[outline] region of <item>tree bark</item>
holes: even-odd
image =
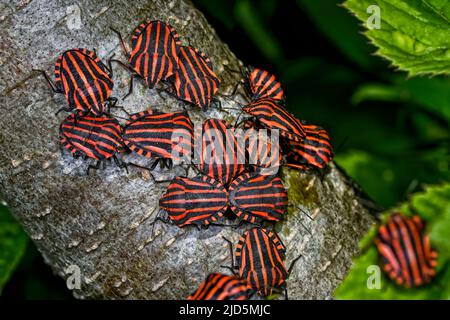
[[[158,19],[170,22],[177,30],[184,42],[200,48],[208,54],[222,82],[220,93],[230,93],[240,76],[223,68],[238,69],[240,63],[207,22],[202,14],[189,2],[181,0],[124,1],[91,0],[85,1],[41,0],[4,1],[0,4],[1,66],[0,90],[1,94],[0,143],[0,170],[1,196],[32,239],[54,272],[65,279],[73,273],[69,266],[79,266],[81,273],[81,288],[72,290],[76,298],[139,299],[183,299],[194,290],[208,273],[217,271],[228,272],[219,267],[230,262],[229,251],[222,235],[235,242],[248,226],[237,229],[214,227],[200,231],[189,227],[181,229],[171,225],[156,224],[153,231],[150,223],[156,217],[158,200],[168,184],[154,184],[145,171],[131,168],[129,174],[111,164],[86,176],[88,163],[60,150],[58,128],[65,115],[54,116],[55,111],[66,105],[63,95],[52,95],[43,78],[32,72],[32,68],[44,69],[51,74],[58,55],[66,49],[81,47],[95,50],[104,61],[114,53],[123,61],[117,37],[108,27],[121,30],[128,44],[131,33],[141,21]],[[288,281],[289,296],[294,299],[330,299],[333,291],[346,274],[351,264],[351,258],[358,250],[357,243],[373,221],[368,201],[342,171],[332,164],[331,170],[323,177],[283,169],[282,176],[289,193],[291,206],[286,219],[276,227],[287,248],[286,265],[301,254]],[[181,110],[182,104],[173,98],[149,89],[137,81],[133,95],[121,104],[130,112],[142,111],[151,106],[164,110]],[[126,94],[129,74],[115,67],[113,97]],[[213,109],[205,114],[187,107],[194,123],[209,117],[230,118],[234,115]],[[168,178],[183,171],[160,170],[157,174],[158,179]],[[223,106],[237,106],[236,101],[242,101],[242,95],[230,99],[222,99]],[[298,207],[314,218],[309,219]],[[132,161],[143,161],[132,156]]]

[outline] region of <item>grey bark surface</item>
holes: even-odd
[[[224,271],[219,265],[229,264],[229,251],[222,235],[235,242],[248,226],[237,229],[214,227],[199,231],[193,228],[180,229],[172,225],[156,224],[153,231],[150,224],[158,212],[157,202],[168,184],[154,184],[146,171],[130,168],[130,174],[110,164],[88,176],[85,172],[89,163],[60,150],[58,128],[65,115],[54,116],[55,111],[66,105],[63,95],[52,95],[42,77],[32,72],[32,68],[44,69],[53,76],[53,67],[58,55],[66,49],[81,47],[95,50],[104,61],[114,53],[123,60],[116,36],[109,29],[110,25],[121,31],[128,44],[132,30],[142,21],[158,19],[170,22],[177,30],[184,42],[203,49],[209,56],[222,82],[220,93],[230,93],[240,76],[226,70],[225,65],[238,70],[239,61],[208,24],[203,15],[188,2],[180,0],[122,1],[91,0],[85,1],[24,0],[0,2],[1,68],[0,86],[1,100],[0,137],[0,193],[54,272],[65,279],[71,275],[69,267],[74,265],[80,268],[82,279],[81,288],[72,290],[76,298],[139,299],[183,299],[195,289],[209,272]],[[357,242],[374,220],[358,188],[333,164],[329,173],[323,177],[283,169],[282,176],[292,204],[286,219],[275,226],[287,248],[286,265],[301,254],[288,281],[290,299],[330,299],[333,291],[346,274],[351,264],[351,258],[358,250]],[[120,103],[130,112],[142,111],[151,106],[165,111],[182,109],[181,103],[171,97],[146,88],[141,82],[136,81],[133,96]],[[130,75],[116,66],[114,96],[120,97],[126,93]],[[209,117],[231,118],[235,115],[213,109],[204,114],[187,106],[192,119],[197,122]],[[155,175],[162,180],[184,171],[177,168],[172,171],[161,169]],[[243,101],[241,96],[222,100],[223,106],[237,106],[234,100]],[[311,221],[299,208],[315,218]],[[143,161],[127,155],[133,161]]]

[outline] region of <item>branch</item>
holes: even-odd
[[[222,81],[221,93],[230,93],[240,76],[225,70],[224,66],[237,70],[240,63],[199,12],[189,2],[181,0],[125,1],[92,0],[80,2],[74,8],[72,1],[34,0],[4,7],[0,31],[2,46],[0,90],[3,110],[0,120],[0,171],[1,195],[56,274],[66,279],[70,274],[66,269],[73,265],[80,267],[82,278],[81,288],[73,291],[77,298],[110,298],[159,299],[184,298],[195,289],[208,273],[221,270],[219,266],[229,262],[229,251],[222,235],[236,242],[243,229],[233,230],[215,227],[200,231],[161,224],[156,225],[153,233],[150,224],[157,212],[158,199],[164,193],[166,185],[155,185],[146,173],[132,168],[129,174],[111,164],[91,175],[85,175],[88,163],[60,150],[58,128],[65,115],[54,116],[54,112],[66,104],[62,95],[52,96],[43,79],[30,71],[34,68],[45,69],[51,74],[57,56],[66,49],[79,47],[94,48],[104,61],[114,53],[123,61],[117,37],[109,30],[111,26],[121,31],[128,42],[133,30],[141,21],[157,19],[169,21],[185,41],[204,50],[209,56]],[[288,282],[290,298],[328,298],[347,272],[353,255],[358,251],[357,243],[373,220],[365,201],[359,195],[359,190],[333,165],[323,180],[316,176],[285,170],[282,175],[293,207],[286,220],[276,226],[288,249],[286,265],[301,253],[302,257],[297,263]],[[160,95],[137,82],[132,96],[122,104],[130,112],[138,112],[153,106],[167,111],[181,109],[181,103],[171,97]],[[116,67],[114,95],[120,97],[126,93],[130,75]],[[206,114],[190,109],[191,120],[198,122],[208,117],[230,117],[228,113],[212,110]],[[169,178],[178,171],[161,170],[161,178]],[[312,220],[295,207],[299,206],[310,213]],[[235,101],[221,101],[226,107]]]

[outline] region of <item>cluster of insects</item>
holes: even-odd
[[[326,129],[299,120],[286,110],[283,88],[273,75],[260,69],[249,67],[243,72],[244,77],[236,87],[243,83],[249,102],[239,110],[248,117],[233,125],[222,119],[207,119],[202,123],[201,132],[194,132],[194,126],[186,110],[166,113],[152,108],[142,112],[131,114],[123,125],[111,114],[111,108],[122,108],[117,105],[118,99],[110,96],[114,85],[112,63],[117,63],[132,74],[128,93],[123,99],[133,92],[133,78],[142,78],[148,87],[163,90],[188,104],[206,111],[216,102],[221,107],[216,95],[221,81],[214,72],[212,63],[204,52],[189,46],[183,46],[174,28],[158,20],[140,24],[132,34],[131,48],[128,49],[119,32],[113,29],[118,35],[127,62],[110,58],[107,64],[103,63],[94,52],[84,49],[68,49],[58,58],[55,68],[55,82],[51,81],[45,72],[41,71],[53,91],[64,94],[68,105],[58,111],[71,112],[60,124],[60,138],[62,145],[74,155],[97,160],[87,169],[98,168],[103,160],[113,159],[119,167],[126,168],[131,164],[119,159],[116,154],[133,152],[154,160],[148,170],[152,171],[158,163],[172,168],[173,163],[194,152],[193,140],[198,134],[203,148],[215,139],[221,149],[209,154],[202,149],[197,156],[200,162],[187,164],[198,173],[193,177],[177,177],[171,181],[159,202],[159,208],[168,216],[155,218],[180,227],[193,226],[206,228],[211,225],[224,226],[219,221],[226,213],[235,216],[241,223],[249,223],[253,227],[243,234],[231,255],[233,275],[211,274],[189,299],[247,299],[251,292],[267,297],[284,285],[289,273],[283,262],[286,249],[278,235],[263,227],[263,223],[273,223],[284,219],[288,204],[287,192],[276,172],[264,172],[275,162],[295,169],[324,171],[333,157],[333,149]],[[256,142],[251,138],[259,129],[278,130],[280,139],[278,148],[273,149],[270,141]],[[390,274],[398,269],[387,253]],[[255,155],[260,160],[251,164],[241,160]],[[234,131],[239,127],[246,129],[243,137]],[[184,133],[174,142],[174,133]],[[245,141],[240,146],[237,140]]]

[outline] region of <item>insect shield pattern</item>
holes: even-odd
[[[284,101],[284,92],[282,88],[281,83],[276,80],[275,76],[271,74],[266,71],[256,68],[250,65],[247,69],[247,78],[249,91],[250,91],[252,96],[252,100],[256,100],[262,98],[268,98],[279,101]]]
[[[65,95],[68,106],[59,110],[71,111],[76,110],[86,115],[90,113],[97,116],[105,113],[107,104],[112,102],[113,106],[117,100],[116,98],[109,98],[114,84],[112,78],[112,70],[107,68],[105,64],[99,59],[95,53],[83,48],[66,50],[57,60],[55,67],[55,83],[52,82],[45,71],[39,70],[44,76],[52,90],[56,93],[61,93]]]
[[[220,84],[220,80],[213,71],[212,63],[206,55],[198,49],[188,46],[186,47],[181,47],[179,57],[179,68],[175,75],[174,84],[178,98],[199,107],[204,111],[208,109],[211,103],[213,97],[216,93]]]
[[[274,232],[259,228],[252,228],[241,236],[236,247],[235,257],[236,259],[236,265],[235,267],[238,271],[239,276],[247,281],[249,287],[261,296],[268,296],[284,284],[288,274],[288,272],[283,261],[286,249],[278,236]]]
[[[224,213],[227,208],[228,200],[228,193],[224,186],[219,182],[207,176],[202,175],[192,178],[186,178],[178,177],[169,185],[165,194],[160,199],[159,204],[160,208],[167,212],[171,222],[179,227],[183,227],[187,225],[194,225],[207,226],[211,223],[216,222]]]
[[[75,157],[80,156],[97,160],[97,164],[94,166],[90,165],[88,169],[98,169],[101,161],[113,158],[119,167],[126,167],[126,163],[121,163],[116,157],[116,153],[124,152],[124,146],[119,123],[114,118],[106,117],[102,117],[76,116],[72,114],[67,117],[62,123],[60,127],[60,134],[61,144],[72,153]]]
[[[246,173],[234,180],[229,189],[230,195],[230,205],[231,211],[243,220],[251,223],[260,222],[264,220],[269,221],[280,221],[285,213],[287,208],[288,202],[287,193],[280,178],[275,176],[261,175],[257,173]]]
[[[245,281],[237,277],[218,273],[212,273],[201,283],[199,287],[192,295],[187,298],[189,300],[247,300],[248,293],[248,289],[247,285]]]
[[[180,44],[179,36],[173,27],[159,20],[141,24],[134,32],[132,36],[132,49],[128,61],[133,70],[144,79],[149,88],[153,88],[160,81],[165,81],[175,73],[178,67]]]
[[[387,222],[378,229],[378,234],[375,240],[375,244],[382,261],[383,269],[387,276],[399,285],[407,288],[414,287],[418,287],[429,283],[434,277],[436,273],[437,259],[438,255],[436,251],[432,250],[429,237],[423,233],[425,225],[418,215],[409,218],[401,214],[394,214],[389,218]]]
[[[308,125],[304,122],[302,122],[306,135],[305,139],[300,142],[294,141],[283,141],[287,156],[287,166],[294,168],[307,170],[312,168],[321,169],[326,168],[329,162],[332,161],[334,154],[330,138],[327,131],[318,126],[312,125]]]
[[[172,161],[179,163],[186,159],[190,164],[193,145],[193,124],[188,115],[185,111],[166,113],[156,110],[150,109],[139,113],[131,115],[129,120],[125,123],[123,130],[123,138],[126,145],[130,150],[146,157],[156,159],[154,166],[160,160],[166,160],[170,163],[169,167],[172,167]]]
[[[282,292],[290,272],[283,263],[286,249],[277,234],[264,227],[285,219],[288,202],[287,193],[278,172],[279,166],[288,166],[302,171],[312,167],[322,171],[333,160],[333,149],[327,130],[299,119],[286,110],[283,88],[275,76],[261,69],[249,67],[242,72],[249,102],[240,109],[243,122],[233,124],[222,119],[208,118],[195,127],[186,108],[207,110],[221,103],[216,96],[221,81],[214,71],[213,63],[203,51],[183,44],[174,27],[160,20],[141,23],[132,33],[130,51],[117,30],[111,28],[118,36],[127,62],[109,58],[107,67],[92,50],[82,49],[68,49],[56,60],[54,84],[44,71],[40,71],[54,91],[66,95],[67,106],[61,109],[72,113],[61,122],[60,136],[61,144],[74,155],[97,161],[95,165],[89,164],[88,169],[98,168],[103,160],[113,160],[121,169],[133,165],[139,170],[153,171],[160,160],[171,170],[174,164],[186,168],[186,176],[178,176],[169,181],[154,181],[168,184],[159,201],[159,210],[154,222],[161,220],[180,228],[194,227],[199,228],[234,226],[226,220],[236,216],[239,224],[251,227],[240,237],[235,254],[236,264],[231,267],[232,275],[211,272],[188,299],[197,300],[238,300],[250,298],[255,293],[263,297]],[[432,276],[435,256],[425,238],[420,238],[420,225],[403,222],[393,221],[398,234],[405,234],[402,240],[394,240],[396,234],[381,234],[378,245],[385,259],[385,269],[396,281],[411,285],[417,285],[428,282]],[[134,75],[143,80],[151,93],[157,90],[172,94],[184,103],[183,110],[167,112],[152,108],[130,115],[125,119],[111,113],[110,107],[115,107],[118,100],[110,96],[114,86],[112,61],[132,73],[128,95],[132,93]],[[129,153],[155,160],[149,168],[126,162],[116,156]],[[240,310],[231,307],[224,314],[240,314],[267,313],[265,306],[254,310],[239,306]],[[416,257],[401,258],[398,242],[403,247],[416,250]],[[160,217],[160,213],[167,215],[165,219]],[[189,313],[190,307],[186,306],[185,312]],[[406,228],[409,236],[406,242]]]
[[[153,88],[161,81],[167,81],[175,73],[178,68],[178,54],[181,42],[177,33],[173,27],[159,20],[155,20],[142,23],[135,29],[132,36],[131,52],[127,47],[122,37],[121,33],[113,28],[110,29],[118,35],[120,44],[123,52],[128,61],[125,63],[119,60],[113,60],[129,71],[133,74],[144,80],[149,88]],[[131,80],[130,85],[130,91],[125,97],[131,94],[133,84]]]
[[[204,121],[200,132],[196,129],[196,159],[199,168],[204,174],[214,178],[227,187],[236,177],[245,171],[245,147],[242,142],[238,142],[233,128],[228,122],[218,119],[208,119]],[[200,146],[198,142],[202,142]]]

